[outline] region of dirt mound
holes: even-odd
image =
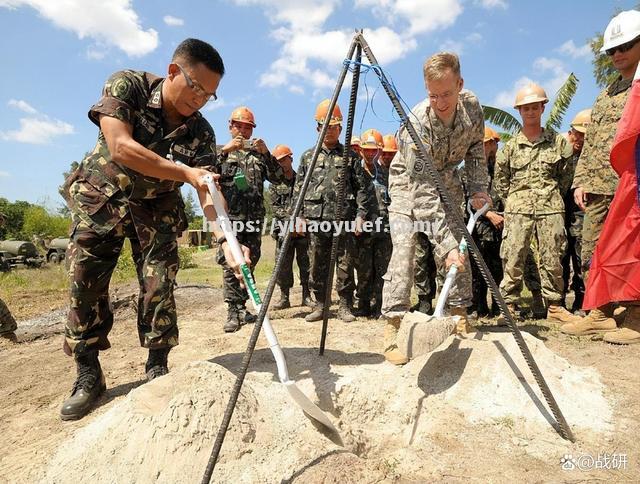
[[[566,443],[552,430],[550,413],[510,333],[478,333],[474,339],[449,338],[435,351],[414,360],[402,368],[393,367],[374,354],[327,353],[327,358],[319,359],[307,348],[285,349],[291,373],[303,391],[318,402],[340,429],[346,448],[337,446],[302,414],[274,378],[275,365],[268,350],[257,350],[232,420],[214,476],[214,482],[272,482],[296,480],[303,482],[331,482],[348,477],[353,482],[376,482],[399,475],[419,479],[438,476],[438,462],[425,463],[425,454],[445,445],[455,453],[457,432],[463,433],[471,426],[502,426],[514,430],[524,443],[524,453],[555,460]],[[52,459],[43,482],[199,482],[221,421],[242,354],[230,354],[205,362],[191,363],[132,391],[127,398],[75,434]],[[574,366],[547,349],[539,339],[523,334],[565,417],[577,435],[597,439],[612,429],[611,405],[603,395],[603,388],[596,370]]]

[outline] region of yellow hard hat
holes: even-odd
[[[587,126],[591,121],[591,109],[586,109],[577,113],[572,121],[570,126],[577,131],[582,133],[586,133]]]
[[[330,99],[326,99],[317,105],[315,115],[315,119],[318,123],[322,124],[327,114],[330,103]],[[329,121],[329,125],[341,124],[343,119],[341,111],[338,105],[336,104],[333,110],[332,116]]]
[[[388,134],[384,136],[383,137],[383,152],[389,152],[396,153],[398,150],[397,143],[394,135],[392,134]]]
[[[249,124],[255,128],[256,126],[254,114],[252,112],[249,108],[245,106],[241,106],[233,110],[229,121],[234,121]]]
[[[539,102],[547,103],[549,100],[544,89],[535,83],[532,83],[522,88],[517,92],[514,105],[514,109],[522,105]]]
[[[379,149],[383,148],[383,138],[380,132],[374,129],[369,129],[362,133],[360,145],[361,149]]]
[[[487,142],[493,140],[497,142],[501,141],[500,140],[500,137],[497,132],[490,127],[489,126],[485,126],[484,131],[484,137],[483,142]]]

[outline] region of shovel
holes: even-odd
[[[399,350],[411,359],[430,352],[439,346],[452,332],[457,323],[456,319],[445,314],[444,310],[452,284],[455,280],[458,270],[457,265],[452,265],[449,269],[437,301],[433,315],[428,316],[419,312],[407,313],[403,319],[397,335],[397,343]],[[466,229],[471,234],[478,219],[490,208],[487,203],[474,214],[469,200],[467,207],[470,217]],[[467,241],[463,238],[460,243],[458,250],[462,256],[467,252]]]
[[[339,436],[339,432],[324,412],[305,395],[289,377],[285,358],[281,347],[271,325],[267,314],[264,316],[263,329],[271,351],[276,362],[279,380],[283,384],[294,401],[306,414],[320,423]],[[240,264],[240,268],[247,292],[255,310],[260,313],[262,302],[249,267],[244,261],[244,256],[233,230],[222,200],[212,177],[208,175],[207,183],[217,215],[217,221],[223,231],[232,253],[235,262]]]

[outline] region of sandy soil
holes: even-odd
[[[511,337],[488,323],[475,339],[449,338],[441,347],[401,368],[391,367],[379,354],[383,330],[382,322],[360,319],[348,325],[332,319],[324,357],[316,355],[321,326],[304,322],[305,308],[295,307],[271,316],[286,355],[292,379],[329,414],[343,436],[345,447],[336,446],[293,405],[277,381],[273,359],[261,336],[213,481],[218,482],[526,482],[593,481],[638,482],[640,478],[640,386],[636,371],[640,362],[637,347],[621,347],[565,336],[544,321],[522,327],[528,334],[527,341],[578,441],[566,442],[553,430],[547,408]],[[144,385],[145,350],[138,347],[133,306],[127,303],[134,288],[120,288],[116,322],[111,334],[112,348],[100,356],[109,387],[95,410],[79,422],[61,422],[57,413],[75,378],[74,363],[61,352],[63,311],[52,311],[19,324],[18,343],[0,342],[0,482],[78,482],[91,475],[91,482],[174,482],[177,475],[184,483],[200,479],[252,327],[246,326],[231,336],[222,331],[225,313],[220,290],[203,287],[179,288],[176,293],[181,325],[181,344],[170,354],[170,375]],[[561,460],[568,455],[585,469],[562,470]],[[626,466],[606,462],[603,454],[626,455]],[[127,449],[126,440],[144,438],[145,451]],[[586,456],[599,460],[599,470]],[[294,304],[300,301],[300,293],[293,293]]]

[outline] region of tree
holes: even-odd
[[[559,130],[562,124],[563,118],[577,90],[579,80],[572,72],[557,92],[555,99],[550,108],[547,120],[545,124],[546,129],[552,129]],[[520,121],[516,119],[513,115],[501,109],[483,104],[484,117],[486,121],[504,130],[500,135],[503,142],[507,141],[518,131],[522,128]]]
[[[21,232],[27,240],[35,240],[48,239],[58,237],[65,237],[68,233],[70,225],[70,220],[65,217],[58,215],[54,215],[50,213],[42,206],[33,205],[26,210],[24,214],[24,222]]]
[[[614,68],[611,57],[605,54],[600,52],[604,42],[602,32],[590,40],[590,47],[594,57],[592,61],[593,69],[593,73],[597,84],[600,88],[604,88],[613,82],[617,78],[618,74],[617,70]]]

